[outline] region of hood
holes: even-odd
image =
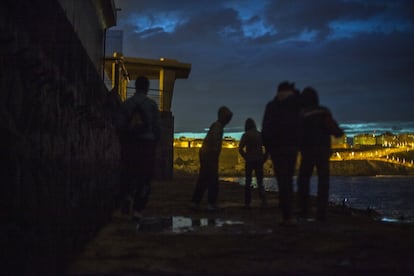
[[[229,108],[225,106],[223,106],[219,108],[218,113],[218,121],[224,125],[225,125],[230,122],[231,118],[232,118],[233,114]]]
[[[256,124],[254,120],[252,118],[248,118],[245,123],[245,131],[253,130],[257,130]]]
[[[281,90],[283,91],[279,91],[276,96],[276,100],[281,101],[283,101],[292,96],[294,96],[297,94],[294,91],[290,90]]]

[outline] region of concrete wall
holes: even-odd
[[[0,239],[1,257],[0,269],[2,273],[10,271],[17,275],[36,273],[47,275],[63,270],[66,262],[102,224],[106,222],[117,204],[119,185],[119,143],[114,130],[109,122],[109,114],[105,111],[106,89],[97,70],[94,61],[90,58],[57,0],[7,0],[1,2],[0,17],[0,154],[1,161],[0,174]],[[101,54],[100,47],[92,57]]]
[[[99,73],[102,72],[102,68],[103,64],[102,55],[104,48],[104,37],[105,33],[100,22],[96,11],[96,7],[91,0],[58,0],[68,20],[72,25],[74,30],[77,34],[82,44]]]
[[[173,175],[173,145],[174,123],[174,118],[171,112],[160,112],[162,125],[161,128],[161,137],[157,149],[157,154],[155,168],[155,178],[163,180],[172,179]]]

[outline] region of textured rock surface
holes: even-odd
[[[0,166],[0,213],[1,217],[0,238],[1,256],[0,273],[23,274],[28,271],[54,271],[104,223],[108,220],[116,202],[119,184],[118,172],[119,162],[119,143],[105,107],[107,90],[101,77],[76,35],[58,1],[50,0],[36,1],[5,1],[0,12]]]

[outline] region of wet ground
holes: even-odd
[[[115,212],[111,223],[102,228],[95,238],[88,243],[81,254],[73,261],[68,270],[69,274],[106,274],[113,275],[158,274],[270,274],[278,273],[297,274],[352,274],[357,273],[364,274],[373,273],[388,274],[403,273],[410,274],[414,273],[414,227],[410,224],[375,220],[370,212],[352,210],[338,206],[331,206],[327,222],[322,223],[311,220],[301,221],[294,227],[280,227],[280,211],[275,193],[268,193],[269,206],[261,209],[257,193],[253,194],[254,201],[251,209],[243,209],[243,188],[233,183],[222,182],[220,188],[220,206],[224,208],[217,212],[210,212],[206,210],[194,211],[188,207],[195,178],[188,177],[166,182],[154,182],[152,196],[139,230],[135,226],[127,216]]]

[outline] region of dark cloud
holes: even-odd
[[[168,57],[193,64],[189,80],[177,80],[173,101],[176,129],[187,130],[198,127],[208,127],[215,118],[216,110],[222,103],[230,106],[235,113],[231,126],[243,125],[245,118],[252,117],[260,124],[262,113],[265,105],[274,95],[278,82],[285,80],[294,80],[300,89],[310,84],[320,91],[322,103],[328,105],[339,120],[410,120],[414,118],[412,90],[414,86],[414,35],[413,2],[404,0],[392,1],[340,0],[290,1],[286,0],[270,1],[184,1],[134,1],[118,0],[116,5],[123,9],[119,12],[118,27],[124,29],[124,53],[128,56],[153,58]]]
[[[297,35],[305,31],[315,31],[317,36],[324,38],[331,33],[330,22],[337,20],[343,20],[366,19],[385,10],[384,4],[374,3],[372,0],[370,6],[361,1],[334,1],[328,0],[300,1],[277,0],[272,2],[269,6],[266,13],[266,17],[269,22],[274,25],[279,32],[279,39],[285,39]]]

